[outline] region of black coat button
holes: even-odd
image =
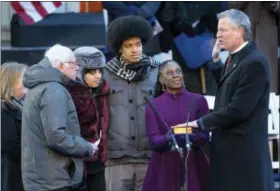
[[[132,120],[136,119],[134,117],[130,117],[131,121]]]
[[[137,138],[134,136],[132,136],[131,139],[134,140]]]
[[[131,99],[129,99],[129,103],[133,103],[133,100]]]

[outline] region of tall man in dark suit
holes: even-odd
[[[270,70],[269,65],[266,59],[251,40],[251,23],[247,15],[240,11],[232,9],[218,14],[218,24],[217,41],[213,51],[213,59],[212,68],[218,84],[214,109],[214,111],[204,116],[196,121],[192,121],[187,125],[212,131],[211,156],[211,191],[273,191],[272,169],[272,165],[269,153],[268,138],[268,114],[269,102],[270,80]],[[220,49],[225,49],[230,53],[225,65],[222,64],[219,58]],[[179,126],[186,125],[181,123]]]

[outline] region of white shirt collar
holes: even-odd
[[[243,48],[248,44],[248,41],[245,42],[238,48],[234,51],[229,54],[232,54],[237,53],[239,51]]]

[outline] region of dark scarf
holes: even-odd
[[[21,113],[23,109],[23,106],[24,98],[23,98],[19,100],[18,100],[15,98],[13,96],[10,102],[14,107],[18,108]]]
[[[132,64],[128,64],[121,58],[123,57],[117,57],[113,58],[110,62],[107,63],[105,67],[111,72],[120,77],[128,81],[132,81],[133,82],[138,81],[142,81],[146,76],[149,72],[151,68],[156,68],[158,67],[160,63],[153,59],[153,58],[145,56],[143,56],[143,57],[139,62],[139,63]]]
[[[12,97],[11,100],[7,101],[5,100],[1,100],[1,109],[2,111],[5,110],[13,115],[16,119],[21,120],[22,116],[23,104],[23,99],[19,100],[16,99]]]

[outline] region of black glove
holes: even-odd
[[[176,31],[174,35],[174,31],[173,30],[173,35],[176,36],[180,34],[182,33],[180,32],[182,32],[189,36],[190,37],[192,37],[196,35],[196,29],[194,28],[190,25],[184,22],[177,18],[172,21],[172,27],[177,30]]]
[[[200,22],[197,24],[196,28],[197,34],[203,34],[207,28],[210,32],[211,32],[216,35],[217,31],[218,21],[217,16],[214,14],[207,14],[209,15],[204,15],[200,18]]]
[[[179,28],[180,27],[182,32],[184,32],[187,36],[192,37],[197,35],[196,30],[195,28],[194,28],[190,25],[184,22],[182,22],[179,24]]]

